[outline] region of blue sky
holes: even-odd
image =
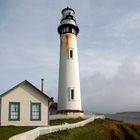
[[[76,11],[76,16],[80,31],[78,35],[78,43],[79,59],[81,84],[82,104],[84,110],[92,112],[107,112],[130,111],[140,111],[140,105],[139,101],[140,97],[140,19],[140,1],[138,0],[93,0],[66,0],[68,1],[60,0],[13,0],[0,0],[0,80],[0,93],[3,93],[20,82],[26,79],[39,88],[40,88],[40,79],[45,78],[45,90],[49,96],[54,96],[57,100],[58,78],[59,52],[59,36],[57,32],[57,28],[61,18],[61,10],[67,6],[69,6]]]

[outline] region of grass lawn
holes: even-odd
[[[90,123],[83,127],[76,128],[68,130],[61,131],[53,133],[47,135],[41,136],[35,140],[140,140],[140,126],[130,124],[118,121],[110,120],[111,119],[107,119],[105,120],[95,120],[95,121]]]
[[[50,120],[50,125],[60,125],[66,123],[75,123],[83,120],[85,119],[79,118],[75,119],[60,119],[54,120]]]
[[[11,137],[15,135],[23,132],[28,131],[34,128],[35,127],[25,127],[11,126],[0,126],[0,140],[7,140]]]
[[[7,140],[11,137],[18,134],[23,132],[28,131],[35,128],[36,127],[25,127],[11,126],[0,126],[0,140]],[[50,125],[57,125],[62,124],[66,122],[69,123],[73,123],[78,122],[84,120],[80,118],[77,119],[66,119],[56,120],[52,120],[50,121]]]

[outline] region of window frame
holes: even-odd
[[[61,34],[67,33],[71,33],[76,35],[76,30],[72,27],[65,27],[61,29]]]
[[[74,101],[75,99],[75,88],[74,87],[70,87],[69,90],[69,99],[70,101]],[[73,93],[72,91],[73,89]],[[72,99],[72,97],[73,97],[73,98]]]
[[[9,116],[8,114],[9,117],[9,121],[20,121],[20,102],[9,102]],[[18,111],[14,111],[18,113],[17,116],[17,118],[15,119],[11,118],[12,113],[11,109],[11,105],[18,105]],[[16,115],[15,114],[15,116],[16,116]]]
[[[73,48],[69,48],[68,55],[69,60],[70,59],[74,59],[74,49]],[[72,52],[72,53],[71,54],[71,52]],[[71,56],[72,56],[72,57],[71,58]]]
[[[41,121],[41,103],[39,102],[31,102],[30,107],[30,120],[33,121]],[[39,118],[35,119],[34,117],[33,119],[33,115],[32,106],[35,105],[39,105],[39,112],[38,110],[39,114]]]

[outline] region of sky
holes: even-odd
[[[76,13],[76,18],[80,31],[77,37],[78,43],[78,49],[80,72],[80,77],[82,101],[82,107],[85,112],[93,112],[112,113],[126,111],[140,111],[140,0],[70,0],[4,0],[0,0],[0,95],[22,81],[27,80],[40,89],[40,79],[44,78],[45,90],[46,94],[51,97],[54,97],[57,102],[58,86],[59,54],[60,45],[59,40],[59,35],[57,31],[57,28],[60,22],[62,9],[68,6],[74,9]]]

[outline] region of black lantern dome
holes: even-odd
[[[57,30],[59,31],[57,32],[61,35],[65,33],[72,33],[76,35],[79,33],[79,29],[77,24],[76,21],[75,16],[74,18],[75,13],[76,12],[72,9],[68,7],[62,10],[62,18]]]

